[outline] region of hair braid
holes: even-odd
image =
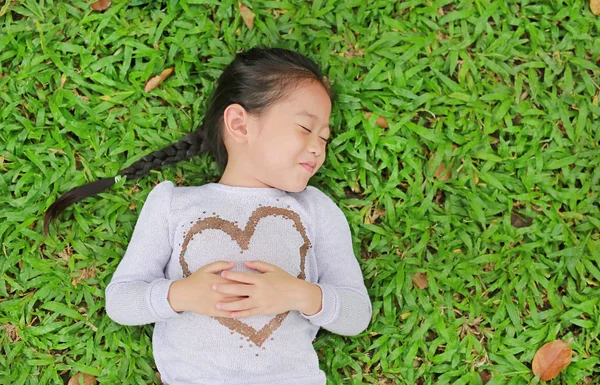
[[[126,176],[128,180],[134,180],[139,178],[148,174],[150,170],[178,162],[182,160],[187,159],[205,152],[207,148],[205,138],[203,127],[201,127],[195,131],[186,135],[179,141],[159,150],[146,155],[125,169],[120,172],[120,175]]]

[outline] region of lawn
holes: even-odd
[[[42,236],[43,214],[50,204],[70,188],[112,176],[144,155],[173,143],[199,126],[216,79],[238,51],[260,44],[297,50],[316,61],[341,95],[332,112],[333,137],[324,166],[310,182],[331,197],[346,213],[373,308],[372,322],[364,333],[348,338],[321,329],[314,344],[330,384],[536,384],[542,380],[531,371],[534,355],[547,341],[562,340],[572,349],[572,362],[547,384],[600,384],[600,17],[593,14],[588,1],[319,1],[307,2],[243,1],[242,12],[237,1],[114,1],[105,11],[94,11],[86,1],[7,1],[0,5],[0,309],[0,384],[63,384],[80,371],[105,384],[160,384],[152,356],[152,325],[122,327],[106,317],[103,292],[123,255],[141,208],[152,186],[166,179],[181,185],[198,185],[219,179],[215,162],[207,155],[156,170],[136,181],[121,180],[110,189],[67,208],[48,238]],[[144,92],[146,82],[170,67],[174,72],[153,90]]]

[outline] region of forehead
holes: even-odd
[[[286,100],[282,104],[282,106],[291,118],[299,117],[313,120],[320,125],[328,125],[331,111],[331,102],[329,96],[322,85],[312,81],[310,84],[296,88]]]

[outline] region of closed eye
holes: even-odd
[[[312,133],[312,131],[310,131],[310,130],[303,126],[299,125],[301,127],[310,133]],[[330,139],[328,139],[320,137],[323,140],[327,143],[331,142],[330,141]]]

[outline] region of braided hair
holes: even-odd
[[[237,54],[233,60],[224,70],[217,81],[204,121],[196,130],[186,135],[177,142],[146,155],[118,173],[129,180],[135,180],[146,175],[152,170],[208,152],[212,155],[221,169],[225,168],[228,159],[223,137],[223,114],[229,104],[239,104],[250,114],[260,117],[274,104],[290,95],[292,91],[304,81],[316,81],[322,84],[328,94],[333,105],[335,99],[334,92],[316,64],[310,59],[300,53],[282,48],[273,48],[258,46]],[[44,236],[48,235],[49,226],[68,206],[85,198],[100,193],[116,183],[117,178],[105,178],[74,188],[60,196],[46,211],[44,217]]]

